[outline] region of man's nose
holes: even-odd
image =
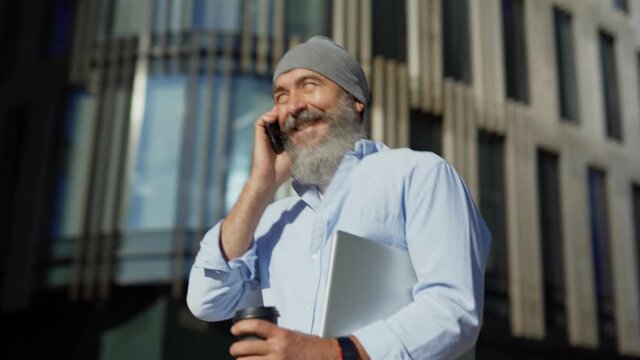
[[[307,103],[303,97],[299,95],[295,94],[292,94],[287,104],[287,111],[288,115],[294,116],[298,114],[300,112],[307,108]]]

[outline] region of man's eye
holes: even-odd
[[[278,104],[282,104],[286,102],[288,98],[289,97],[285,94],[277,94],[275,98],[275,102]]]
[[[316,84],[314,82],[308,81],[304,83],[304,88],[306,89],[310,89],[316,86]]]

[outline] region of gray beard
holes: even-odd
[[[354,144],[361,138],[365,137],[363,126],[359,123],[359,116],[353,106],[353,101],[349,95],[345,93],[338,101],[337,114],[322,113],[323,121],[327,121],[329,128],[323,139],[317,145],[298,149],[290,140],[285,141],[285,148],[292,160],[292,175],[299,183],[307,185],[315,185],[323,190],[327,187],[346,154],[354,148]]]

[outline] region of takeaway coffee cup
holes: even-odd
[[[265,320],[277,325],[278,321],[279,313],[275,307],[269,307],[259,306],[257,307],[251,307],[238,310],[235,315],[233,319],[234,324],[239,321],[249,319],[260,319]],[[238,341],[252,339],[261,339],[255,335],[244,335],[236,337]]]

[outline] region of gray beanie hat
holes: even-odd
[[[361,66],[355,58],[339,45],[329,38],[322,36],[314,36],[311,39],[288,50],[282,58],[274,71],[273,82],[282,74],[296,68],[305,68],[316,72],[330,79],[366,106],[369,98],[369,86],[363,70]]]

